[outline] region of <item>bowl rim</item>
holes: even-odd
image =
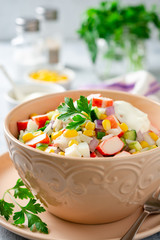
[[[52,153],[52,154],[42,151],[39,150],[35,148],[30,147],[21,142],[15,137],[12,135],[7,124],[8,118],[20,107],[24,107],[22,106],[26,105],[31,102],[35,102],[39,101],[39,99],[47,98],[54,95],[58,95],[61,93],[52,93],[44,96],[39,97],[35,99],[32,99],[20,104],[12,109],[7,115],[5,118],[4,123],[4,131],[6,135],[10,138],[17,144],[27,149],[36,153],[42,154],[42,156],[49,156],[49,157],[54,159],[54,157],[61,159],[65,159],[68,161],[76,161],[74,160],[86,162],[90,161],[95,162],[99,161],[103,162],[116,161],[124,160],[133,159],[137,158],[137,154],[132,154],[129,156],[117,157],[119,156],[110,156],[94,158],[86,157],[72,157],[62,156],[55,153]],[[84,89],[86,90],[81,89],[80,90],[71,90],[63,92],[62,93],[67,93],[65,94],[72,93],[77,92],[77,93],[81,90],[84,92],[88,92],[89,91],[97,93],[101,92],[100,91],[105,93],[109,92],[115,94],[120,94],[125,95],[127,96],[132,95],[136,98],[146,100],[160,107],[160,103],[146,97],[135,94],[127,93],[122,91],[106,90],[99,89],[95,90],[90,90]],[[157,152],[159,151],[159,147],[156,148],[152,149],[151,149],[148,151],[146,151],[138,153],[138,156],[143,157],[144,157],[149,154],[151,155],[154,153],[152,152]]]

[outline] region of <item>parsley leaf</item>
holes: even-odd
[[[65,99],[65,103],[61,103],[63,104],[58,107],[59,112],[63,113],[58,117],[58,119],[66,121],[64,120],[66,120],[71,116],[76,113],[78,113],[78,112],[74,105],[73,100],[74,99],[66,97]]]
[[[22,210],[18,212],[15,212],[13,218],[15,226],[16,225],[20,225],[24,224],[25,220],[25,216],[23,211]]]
[[[34,229],[34,225],[38,231],[41,232],[48,234],[48,231],[47,224],[42,221],[39,217],[33,214],[26,211],[25,213],[27,217],[28,221],[28,226],[32,232]]]
[[[41,207],[39,203],[36,203],[36,199],[30,199],[29,203],[25,206],[25,209],[31,211],[31,212],[36,214],[39,213],[43,212],[46,210],[42,207]]]
[[[13,212],[14,204],[13,203],[9,203],[5,201],[3,200],[5,199],[0,199],[0,215],[6,217],[4,218],[8,221]]]
[[[89,116],[91,111],[92,105],[92,99],[88,105],[88,99],[83,96],[82,97],[81,95],[79,100],[77,100],[77,107],[79,111],[80,112],[84,112],[88,114]]]
[[[62,103],[58,108],[58,109],[61,114],[58,118],[59,119],[65,121],[70,117],[73,115],[76,115],[72,118],[73,122],[69,123],[67,127],[65,128],[70,129],[78,129],[78,127],[82,125],[87,119],[91,120],[91,116],[92,100],[88,105],[88,100],[86,97],[82,96],[81,95],[79,100],[77,100],[77,106],[74,106],[73,99],[71,98],[65,98],[65,103]]]
[[[31,192],[30,193],[29,189],[27,189],[21,179],[18,179],[15,186],[12,188],[14,191],[14,197],[17,198],[17,197],[21,199],[24,199],[33,198],[33,196]]]
[[[66,128],[69,129],[78,129],[80,125],[81,126],[86,120],[86,118],[84,118],[80,115],[76,115],[72,118],[73,122],[70,122]]]
[[[37,203],[32,194],[25,186],[21,179],[18,179],[14,187],[7,190],[5,192],[2,199],[0,199],[0,215],[6,217],[4,218],[8,221],[12,214],[15,206],[13,203],[9,203],[4,200],[6,194],[8,194],[10,197],[14,202],[20,209],[20,211],[15,212],[13,216],[13,224],[18,226],[24,224],[25,222],[25,217],[27,217],[28,222],[28,226],[32,232],[35,227],[37,231],[42,232],[47,234],[48,232],[47,224],[42,221],[40,217],[35,214],[37,214],[45,211],[45,209],[38,203]],[[26,206],[21,206],[16,200],[16,198],[22,199],[27,198],[25,199],[29,198],[30,199]],[[14,197],[11,193],[12,190],[14,193]]]

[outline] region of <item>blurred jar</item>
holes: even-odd
[[[15,66],[15,78],[19,80],[21,80],[25,72],[35,67],[39,67],[45,63],[46,61],[45,55],[43,47],[43,41],[40,37],[39,24],[39,20],[35,18],[32,18],[20,17],[16,19],[16,31],[17,35],[11,42],[13,49],[13,59]]]
[[[39,20],[40,20],[41,26],[41,35],[44,40],[44,46],[46,53],[47,59],[49,64],[55,64],[55,65],[60,63],[60,56],[62,41],[62,37],[61,37],[59,32],[58,31],[59,27],[58,16],[58,11],[55,9],[40,6],[36,8],[36,15]]]
[[[110,47],[107,42],[107,41],[101,38],[99,39],[98,39],[96,43],[97,45],[97,56],[96,61],[94,65],[94,69],[96,73],[100,80],[104,80],[115,77],[121,75],[125,74],[126,70],[126,59],[124,59],[124,54],[121,48],[115,45],[114,41],[110,42]]]

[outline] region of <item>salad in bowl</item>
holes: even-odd
[[[146,200],[160,184],[160,159],[159,136],[160,123],[159,119],[160,113],[160,104],[144,97],[129,94],[124,92],[101,90],[74,90],[54,94],[50,94],[21,104],[12,110],[5,119],[4,130],[10,155],[14,165],[25,185],[30,189],[34,196],[41,200],[49,212],[60,218],[73,222],[87,224],[99,224],[117,221],[130,215],[143,205]]]
[[[48,153],[54,153],[70,157],[89,157],[93,158],[97,157],[122,156],[127,156],[149,150],[160,146],[160,131],[152,125],[147,114],[137,108],[128,102],[121,100],[114,100],[107,97],[102,97],[100,93],[88,95],[87,97],[82,95],[75,101],[71,98],[66,97],[62,103],[58,107],[58,108],[40,115],[34,113],[30,115],[30,119],[19,121],[17,123],[19,135],[18,139],[26,145]]]

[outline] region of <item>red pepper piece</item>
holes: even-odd
[[[25,130],[27,128],[28,122],[30,120],[26,120],[22,121],[18,121],[17,124],[18,130],[20,133],[20,130]]]

